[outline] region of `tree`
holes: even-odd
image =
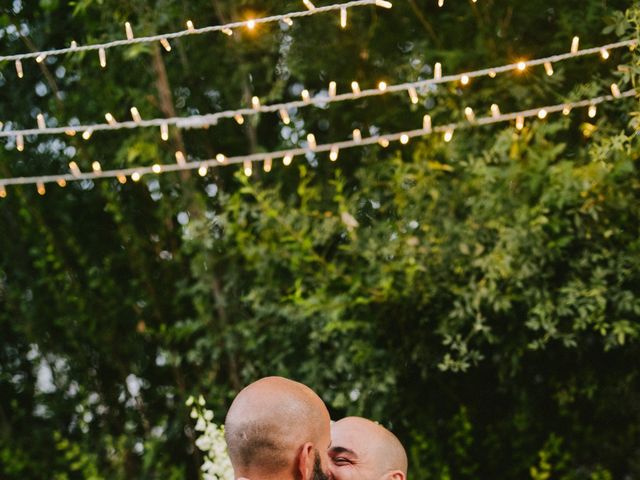
[[[583,110],[527,122],[522,132],[507,124],[459,129],[450,143],[435,135],[400,145],[343,150],[337,163],[314,153],[265,174],[256,164],[250,179],[233,167],[212,169],[206,177],[166,174],[123,184],[108,180],[50,187],[43,198],[32,188],[10,188],[0,203],[0,361],[0,470],[2,478],[198,478],[200,460],[186,398],[201,394],[221,419],[239,387],[262,375],[281,374],[303,381],[321,394],[335,416],[361,414],[383,422],[398,433],[409,449],[413,478],[631,478],[640,475],[638,345],[640,298],[639,188],[636,100],[621,100],[600,106],[594,120]],[[260,26],[256,31],[189,37],[172,42],[172,53],[152,44],[109,50],[105,70],[94,53],[48,58],[43,63],[25,62],[25,79],[17,80],[12,63],[0,64],[0,114],[7,128],[34,125],[36,113],[45,112],[49,122],[99,122],[107,111],[122,120],[135,105],[145,118],[206,113],[248,105],[255,94],[266,104],[296,98],[303,87],[315,94],[335,80],[343,92],[354,78],[365,88],[431,77],[437,60],[449,74],[567,51],[574,34],[588,47],[638,36],[639,8],[625,1],[541,2],[445,2],[408,0],[387,11],[370,7],[351,10],[347,30],[340,30],[337,15],[320,15],[285,25]],[[242,127],[230,120],[206,130],[171,130],[169,143],[150,129],[80,136],[28,138],[24,153],[9,139],[1,153],[0,176],[7,177],[66,171],[72,158],[85,170],[98,160],[103,168],[173,162],[177,149],[197,159],[287,148],[313,132],[320,143],[344,139],[354,129],[389,132],[418,128],[426,111],[437,125],[463,120],[465,106],[482,113],[494,102],[505,112],[601,95],[616,81],[622,90],[635,86],[639,65],[636,52],[612,50],[608,62],[594,56],[555,64],[552,78],[540,69],[472,81],[468,87],[448,83],[421,93],[417,106],[399,94],[291,111],[292,124],[284,127],[276,115],[247,118]],[[304,8],[291,2],[56,0],[18,1],[2,9],[2,52],[20,52],[124,37],[123,22],[130,21],[137,36],[181,29],[188,18],[201,26]]]

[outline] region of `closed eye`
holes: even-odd
[[[349,465],[353,463],[347,458],[345,457],[333,457],[332,461],[333,461],[335,465],[340,466],[345,465]]]

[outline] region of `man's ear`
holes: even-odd
[[[402,471],[398,470],[387,472],[383,478],[383,480],[406,480],[406,476]]]
[[[307,480],[312,479],[313,475],[313,470],[315,461],[314,448],[313,444],[307,441],[302,447],[299,455],[297,468],[300,474],[300,480]]]

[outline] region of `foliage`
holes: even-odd
[[[121,185],[107,180],[50,188],[43,198],[30,188],[11,188],[0,206],[0,478],[199,479],[207,456],[196,443],[203,431],[185,401],[202,394],[209,409],[223,414],[239,388],[262,375],[281,374],[306,382],[326,400],[334,418],[353,413],[381,421],[398,433],[410,453],[413,479],[619,479],[640,477],[640,347],[640,197],[637,99],[601,104],[596,120],[579,111],[529,122],[521,132],[511,125],[458,129],[450,144],[435,135],[385,149],[376,146],[341,152],[336,164],[315,153],[296,158],[293,164],[247,178],[232,167],[216,169],[203,178],[167,174]],[[366,89],[382,78],[390,84],[430,77],[436,60],[450,73],[567,51],[574,34],[586,47],[640,36],[640,9],[630,1],[612,0],[446,2],[441,10],[433,0],[406,0],[389,11],[372,8],[350,10],[348,30],[339,30],[335,14],[299,20],[290,28],[273,24],[233,36],[207,35],[176,40],[171,54],[152,44],[108,51],[108,69],[99,70],[97,56],[89,53],[25,63],[25,79],[18,81],[12,63],[0,64],[0,116],[7,129],[35,125],[36,114],[45,111],[49,125],[100,121],[107,110],[122,120],[134,104],[145,118],[213,112],[248,104],[255,94],[265,103],[297,98],[302,87],[320,93],[332,79],[344,90],[354,78]],[[291,112],[292,124],[286,128],[271,114],[237,125],[230,119],[208,130],[172,130],[169,143],[152,130],[96,134],[88,142],[76,137],[27,138],[26,152],[18,153],[11,138],[0,149],[0,177],[64,172],[71,158],[87,171],[96,159],[105,168],[171,162],[177,149],[197,159],[298,146],[310,131],[322,142],[343,139],[355,128],[374,133],[416,128],[427,110],[437,125],[462,120],[464,106],[484,113],[493,102],[506,112],[604,94],[615,81],[623,91],[636,86],[640,68],[637,52],[615,50],[607,63],[594,56],[556,64],[553,78],[540,69],[473,81],[469,87],[447,84],[421,92],[418,106],[398,94]],[[0,5],[0,42],[3,54],[122,38],[127,19],[138,36],[181,29],[188,17],[200,26],[303,8],[285,1],[66,0],[17,0]]]

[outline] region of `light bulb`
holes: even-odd
[[[23,152],[24,150],[24,138],[22,134],[18,134],[16,137],[16,148],[18,152]]]
[[[190,20],[189,19],[186,23],[186,24],[188,31],[192,32],[195,31],[195,27],[193,22]]]
[[[466,107],[464,111],[466,117],[469,122],[473,122],[475,119],[475,115],[473,109],[470,107]]]
[[[75,161],[71,161],[69,164],[69,168],[71,173],[74,177],[77,177],[81,175],[81,172],[76,162]]]
[[[449,142],[452,140],[454,131],[452,130],[454,129],[449,129],[445,132],[444,137],[444,141],[448,143]]]
[[[517,116],[516,119],[516,129],[518,130],[522,130],[524,127],[524,116]]]
[[[102,68],[106,68],[107,64],[106,56],[106,52],[104,48],[100,48],[98,52],[100,65]]]
[[[155,164],[152,166],[152,170],[155,174],[159,174],[162,172],[162,168],[161,165],[157,164]]]
[[[545,62],[544,65],[545,70],[547,75],[551,77],[554,73],[553,64],[552,66],[551,62]]]
[[[378,140],[378,144],[384,148],[386,148],[388,147],[390,143],[388,139],[386,138],[381,138]]]
[[[109,112],[105,114],[105,118],[108,124],[113,126],[114,125],[117,123],[113,115]]]
[[[169,137],[169,128],[167,123],[162,123],[160,126],[161,135],[161,139],[164,141],[168,141]]]
[[[281,116],[282,121],[285,125],[289,125],[290,121],[290,117],[287,110],[283,108],[279,110],[280,118]]]
[[[5,186],[2,184],[0,184],[0,198],[6,198],[7,196],[7,192]]]
[[[431,115],[426,114],[423,118],[423,128],[427,133],[431,133],[432,129],[432,120],[430,116]]]
[[[252,106],[254,110],[259,110],[261,105],[260,100],[257,96],[253,96],[252,99]]]
[[[94,173],[98,174],[102,172],[101,166],[99,162],[98,161],[94,161],[92,164],[92,169]]]
[[[283,163],[285,166],[289,166],[292,163],[293,157],[291,154],[286,154],[283,158]]]
[[[161,41],[160,42],[163,47],[167,52],[171,52],[172,48],[171,45],[167,39],[163,38],[159,40]]]
[[[315,136],[312,132],[307,135],[307,139],[308,145],[311,150],[315,150],[317,146],[317,144]]]
[[[539,119],[544,119],[547,117],[548,113],[545,109],[540,109],[537,115]]]
[[[328,92],[330,97],[335,97],[337,93],[337,85],[335,81],[331,81],[329,84],[329,88]]]
[[[131,107],[130,111],[132,118],[136,123],[140,123],[142,120],[141,116],[137,108],[134,106],[135,107]]]
[[[343,7],[343,8],[340,9],[340,25],[342,29],[346,28],[347,24],[347,9]]]
[[[358,129],[354,129],[353,132],[353,140],[357,142],[360,142],[362,139],[361,131]]]
[[[307,89],[303,89],[301,93],[302,100],[306,103],[308,103],[310,100],[310,94],[308,90]]]
[[[434,78],[436,79],[440,79],[442,76],[442,65],[440,62],[436,62],[434,66]]]
[[[57,180],[57,183],[59,187],[64,188],[67,186],[67,183],[65,179],[63,178],[61,178]]]
[[[127,180],[127,177],[124,175],[119,175],[118,174],[117,179],[120,184],[126,184]]]
[[[315,9],[315,5],[309,0],[303,0],[303,3],[308,10],[313,10]]]
[[[271,171],[272,167],[272,159],[270,158],[265,158],[263,166],[263,170],[268,173]]]
[[[408,144],[409,140],[409,136],[406,134],[402,134],[400,137],[400,143],[404,145]]]
[[[250,177],[252,174],[253,169],[252,168],[252,162],[248,160],[246,160],[245,162],[244,160],[243,166],[244,174],[248,177]]]
[[[378,85],[378,89],[383,92],[386,91],[387,87],[387,83],[383,81],[380,81]]]
[[[468,85],[470,81],[470,80],[469,76],[465,74],[466,75],[462,75],[461,80],[461,84],[464,86]]]
[[[178,150],[178,151],[175,152],[176,163],[179,165],[184,165],[186,162],[186,158],[183,152]]]
[[[204,177],[206,176],[208,172],[208,168],[206,166],[202,165],[203,166],[200,166],[198,170],[198,174],[202,177]]]
[[[579,49],[579,44],[580,40],[578,36],[574,36],[572,40],[571,49],[571,53],[577,53]]]
[[[526,64],[524,61],[519,61],[517,64],[517,69],[522,72],[523,71],[525,70],[527,65]]]
[[[226,156],[220,153],[216,155],[216,159],[218,162],[218,163],[222,164],[226,162]]]
[[[125,22],[125,28],[126,36],[128,40],[132,40],[134,37],[133,31],[131,25],[129,21]]]
[[[38,113],[36,118],[38,127],[40,129],[44,129],[46,128],[46,124],[44,115],[42,113]]]
[[[336,146],[332,146],[330,152],[329,157],[332,162],[333,162],[337,161],[339,153],[339,148]]]
[[[615,98],[619,98],[621,95],[620,89],[616,83],[612,83],[611,86],[611,90],[612,94]]]
[[[602,58],[605,60],[606,60],[610,57],[610,53],[605,49],[601,49],[600,53]]]
[[[15,61],[15,65],[16,71],[18,78],[22,79],[24,77],[24,73],[22,63],[19,59]]]
[[[597,109],[596,105],[590,105],[588,110],[588,114],[589,118],[595,118],[597,114]]]
[[[131,176],[131,178],[134,182],[138,182],[141,178],[141,174],[138,172],[133,172]]]
[[[352,90],[355,95],[359,95],[361,92],[359,84],[357,81],[353,81],[351,84],[351,86]]]
[[[82,138],[85,140],[89,140],[91,138],[92,134],[93,133],[91,129],[87,129],[89,130],[85,130],[82,134]]]
[[[43,182],[37,182],[37,191],[39,195],[43,196],[46,194],[46,190],[45,186]]]
[[[244,117],[240,114],[236,114],[234,117],[234,118],[238,125],[243,125],[244,123]]]
[[[495,118],[499,117],[501,112],[498,105],[494,103],[495,104],[492,104],[490,108],[492,116]]]
[[[408,94],[410,98],[410,100],[412,104],[416,104],[419,102],[419,98],[416,90],[414,87],[410,87],[408,90]]]

